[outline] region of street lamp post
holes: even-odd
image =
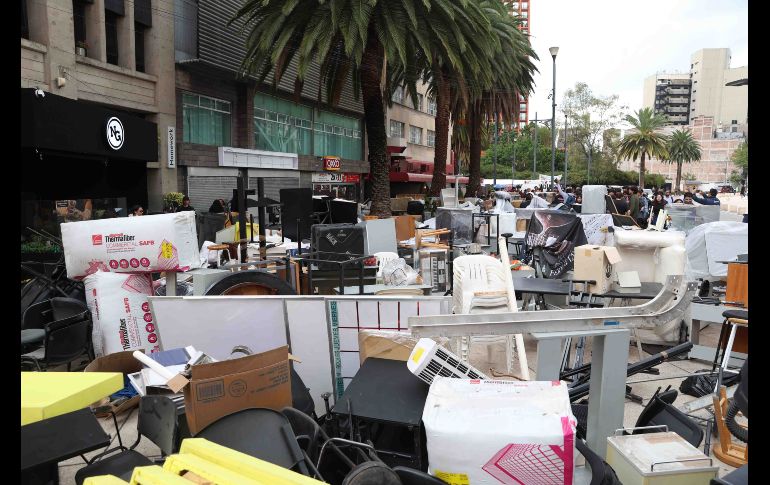
[[[532,177],[534,178],[536,171],[537,144],[537,136],[538,128],[537,124],[539,120],[536,111],[534,122],[535,123],[534,128],[534,133],[533,156],[533,166]]]
[[[497,113],[495,113],[495,123],[494,144],[493,151],[494,155],[493,160],[493,189],[497,182],[497,152],[498,130],[498,120]]]
[[[555,111],[556,105],[555,100],[556,78],[555,65],[555,61],[559,48],[557,47],[551,47],[549,50],[553,60],[553,80],[552,103],[552,120],[551,124],[552,138],[552,152],[551,175],[551,189],[554,185],[555,161]]]

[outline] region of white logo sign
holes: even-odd
[[[106,133],[109,146],[115,150],[119,150],[123,146],[125,137],[124,134],[124,129],[121,121],[117,117],[113,117],[108,120]]]
[[[168,144],[168,148],[167,152],[168,158],[168,168],[175,168],[176,165],[175,160],[175,127],[167,126]]]

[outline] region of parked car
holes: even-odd
[[[722,193],[729,193],[733,194],[736,193],[735,188],[730,185],[723,185],[719,187],[719,192]]]

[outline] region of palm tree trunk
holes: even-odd
[[[683,162],[679,161],[681,162],[677,162],[677,166],[676,183],[675,190],[679,190],[680,185],[681,181],[681,175]]]
[[[430,196],[438,198],[441,194],[441,189],[446,188],[446,170],[447,152],[449,137],[448,137],[450,113],[449,105],[450,101],[450,86],[444,69],[440,69],[435,72],[436,77],[437,89],[436,101],[437,105],[437,112],[435,120],[435,136],[434,159],[433,175],[431,183]]]
[[[466,191],[466,196],[476,196],[480,187],[481,173],[480,169],[481,147],[481,118],[478,108],[478,101],[470,107],[469,112],[468,126],[469,132],[469,182]]]
[[[645,165],[645,156],[646,154],[643,150],[641,154],[640,166],[639,185],[639,189],[642,190],[644,189],[644,185]]]
[[[362,64],[359,68],[368,146],[368,157],[372,187],[372,201],[370,214],[382,217],[389,217],[391,213],[389,170],[389,164],[387,152],[387,138],[385,122],[385,111],[381,84],[384,67],[385,50],[371,27],[369,31],[367,45],[362,57]]]

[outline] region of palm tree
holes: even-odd
[[[667,148],[668,154],[667,160],[671,163],[676,163],[677,167],[676,183],[675,188],[680,189],[681,176],[683,163],[688,163],[701,160],[701,148],[698,142],[693,138],[691,133],[687,130],[682,129],[674,131],[668,140]]]
[[[432,66],[444,68],[447,74],[473,64],[476,69],[490,68],[484,49],[467,49],[488,42],[491,37],[478,4],[480,0],[331,0],[248,0],[232,20],[242,22],[246,33],[246,53],[242,66],[243,75],[255,75],[260,83],[272,72],[274,83],[278,83],[292,61],[296,63],[295,95],[299,96],[310,67],[314,62],[320,63],[320,82],[326,87],[326,102],[332,105],[337,103],[344,85],[351,77],[356,97],[359,89],[363,101],[372,183],[372,215],[390,216],[390,191],[384,94],[387,69],[392,66],[402,68],[409,73],[407,91],[414,93],[420,59],[427,59]],[[446,92],[446,79],[437,76],[442,94]],[[437,125],[437,152],[440,139]]]
[[[631,132],[625,135],[619,146],[619,156],[635,160],[640,156],[640,165],[639,186],[640,190],[644,188],[645,158],[649,156],[664,159],[668,158],[666,149],[667,137],[659,131],[666,123],[666,119],[660,115],[654,113],[651,108],[644,108],[636,112],[636,118],[628,114],[624,119],[633,126]]]
[[[531,47],[528,37],[518,29],[519,21],[504,11],[497,11],[498,15],[490,15],[493,31],[500,40],[500,48],[494,52],[493,63],[495,67],[491,86],[470,102],[468,109],[469,155],[469,181],[466,193],[475,194],[480,187],[481,173],[480,167],[481,155],[482,125],[493,123],[487,120],[493,118],[510,126],[518,117],[519,109],[519,95],[526,97],[531,93],[533,86],[532,74],[537,71],[531,59],[538,60],[538,57]]]

